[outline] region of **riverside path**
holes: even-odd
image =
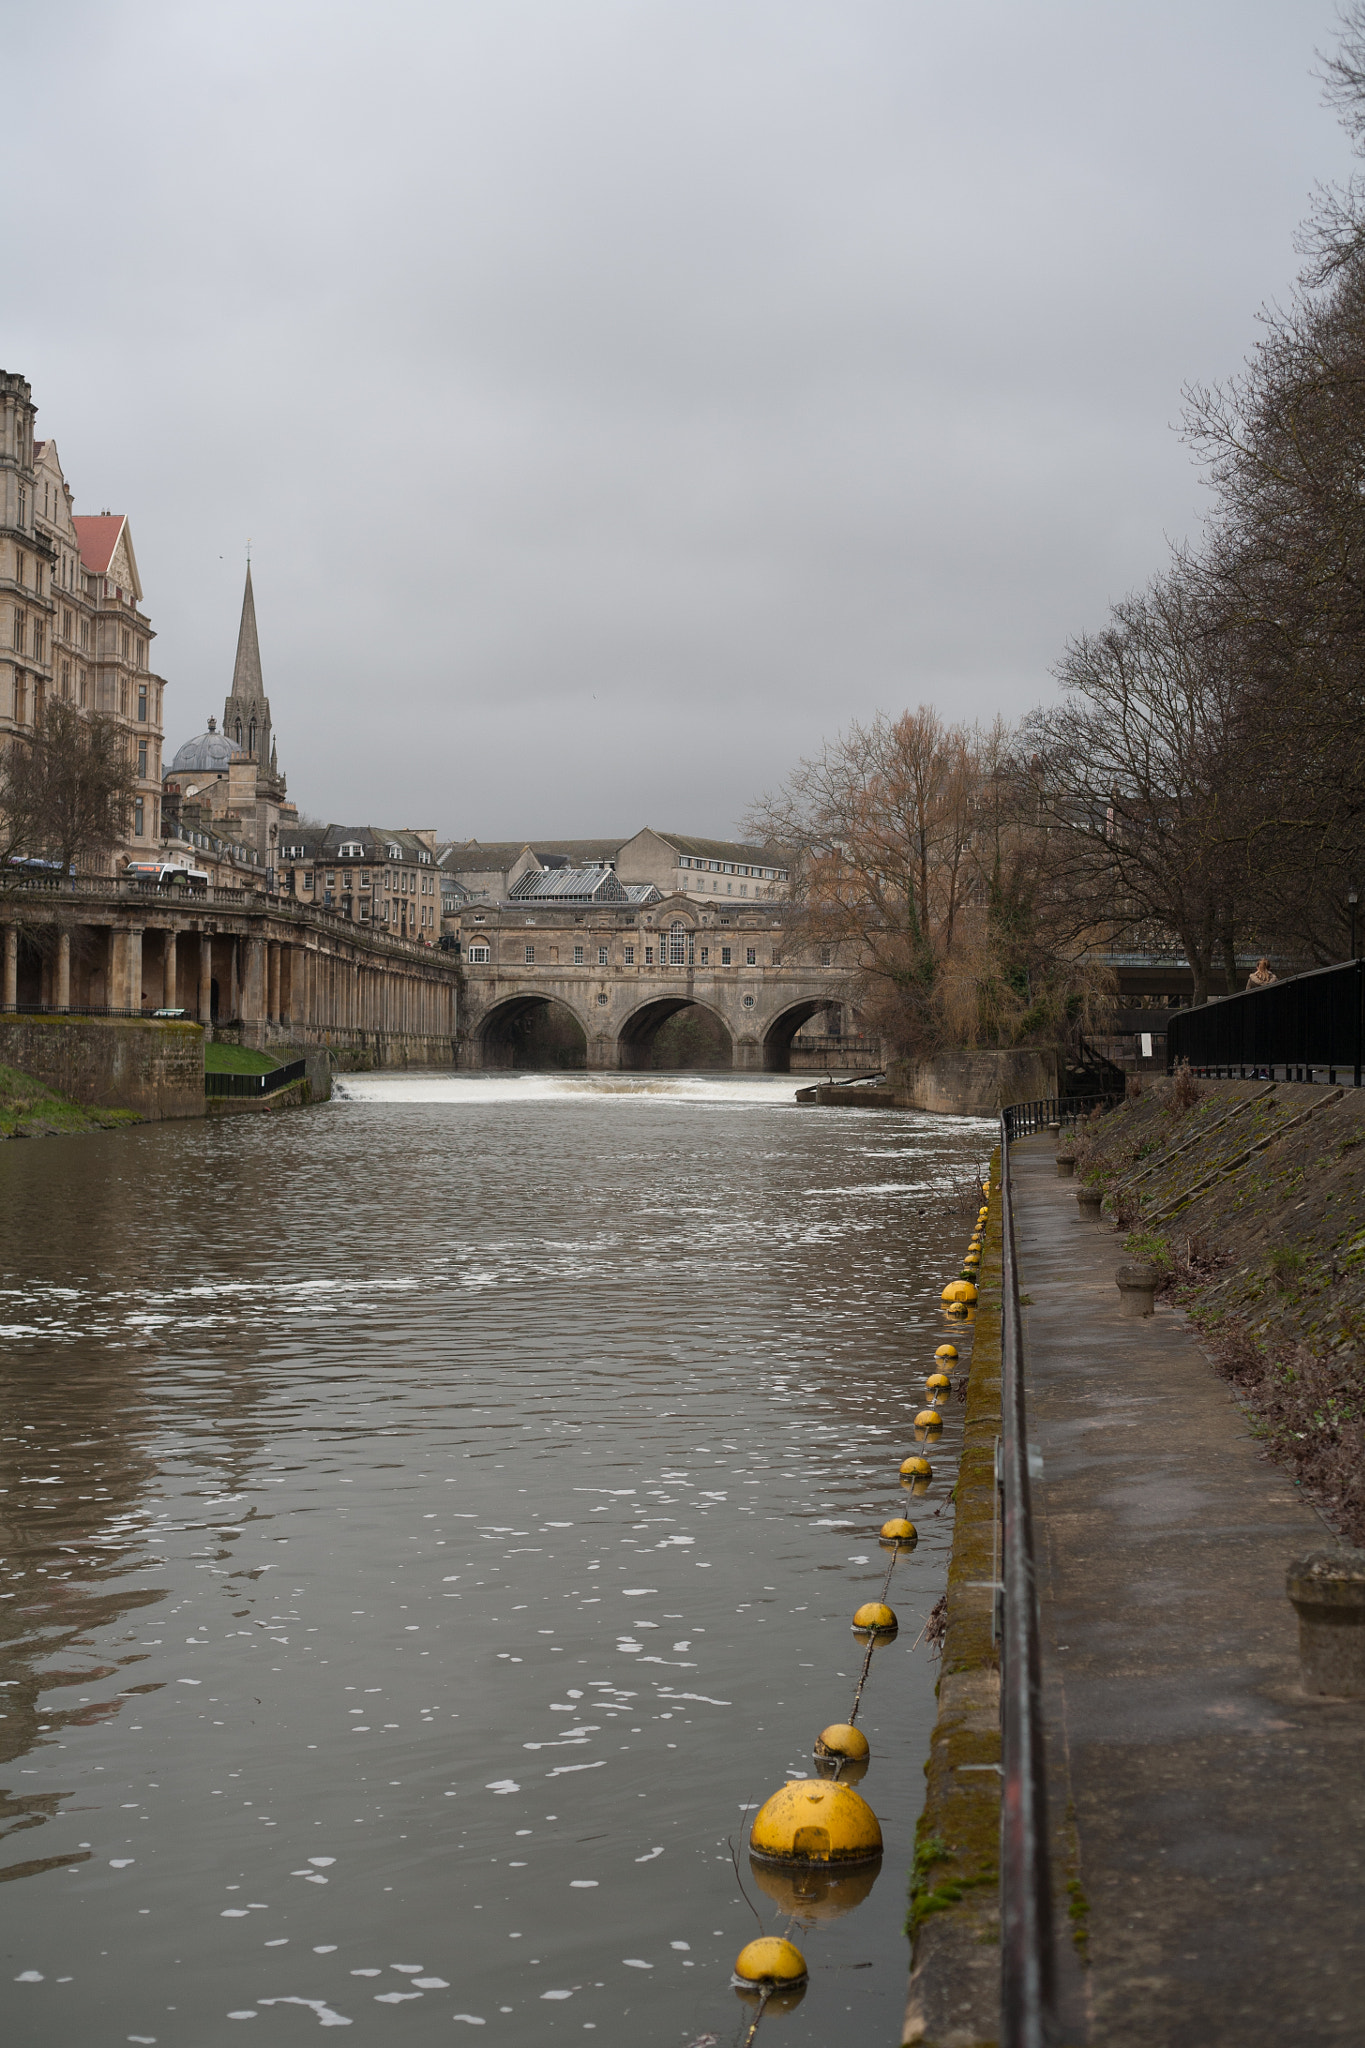
[[[1248,1422],[1179,1311],[1163,1303],[1147,1320],[1120,1319],[1114,1272],[1125,1256],[1112,1225],[1078,1222],[1074,1182],[1057,1180],[1049,1140],[1034,1138],[1011,1149],[1032,1442],[1043,1458],[1034,1492],[1065,2038],[1127,2048],[1356,2044],[1365,2038],[1365,1702],[1307,1697],[1299,1683],[1296,1620],[1284,1588],[1290,1560],[1336,1541],[1284,1472],[1261,1457]]]

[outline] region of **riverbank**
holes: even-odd
[[[1296,1617],[1284,1589],[1290,1560],[1332,1545],[1319,1515],[1266,1461],[1263,1443],[1200,1347],[1185,1315],[1169,1298],[1147,1319],[1122,1316],[1114,1276],[1125,1249],[1110,1227],[1080,1223],[1072,1184],[1057,1178],[1050,1139],[1036,1138],[1013,1148],[1030,1444],[1042,1463],[1033,1491],[1040,1594],[1045,1728],[1063,2038],[1118,2048],[1280,2048],[1354,2048],[1365,2008],[1365,1702],[1307,1695],[1300,1684]]]
[[[1365,1173],[1365,1091],[1283,1083],[1162,1081],[1079,1133],[1077,1178],[1103,1194],[1106,1215],[1125,1232],[1128,1255],[1157,1265],[1164,1295],[1187,1312],[1216,1368],[1236,1389],[1262,1445],[1348,1541],[1365,1544]]]
[[[1013,1148],[1040,1601],[1059,2017],[1064,2040],[1124,2048],[1268,2048],[1284,2039],[1341,2048],[1357,2039],[1365,1986],[1365,1702],[1308,1696],[1300,1685],[1296,1618],[1284,1591],[1289,1561],[1331,1543],[1315,1506],[1268,1465],[1269,1433],[1232,1398],[1170,1288],[1149,1319],[1121,1317],[1114,1269],[1155,1235],[1174,1248],[1178,1217],[1212,1196],[1225,1237],[1215,1281],[1258,1310],[1270,1339],[1295,1313],[1266,1282],[1289,1231],[1314,1293],[1298,1337],[1330,1349],[1352,1317],[1341,1239],[1359,1192],[1352,1157],[1359,1120],[1318,1088],[1279,1102],[1241,1085],[1198,1096],[1157,1091],[1088,1130],[1081,1170],[1146,1230],[1139,1239],[1079,1218],[1075,1182],[1058,1178],[1050,1138]],[[922,2048],[990,2048],[1000,2035],[996,1846],[999,1817],[998,1665],[989,1625],[989,1583],[995,1574],[992,1448],[999,1417],[1000,1223],[992,1203],[968,1388],[968,1431],[949,1579],[948,1627],[911,1900],[915,1950],[903,2042]],[[1312,1961],[1284,1931],[1311,1915]],[[1202,1244],[1191,1228],[1187,1267]]]
[[[125,1128],[143,1121],[139,1114],[133,1110],[92,1108],[74,1102],[36,1078],[13,1067],[0,1065],[0,1139],[38,1138],[47,1136],[76,1135]]]

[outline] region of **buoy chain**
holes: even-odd
[[[844,1752],[825,1748],[823,1734],[817,1743],[816,1756],[834,1763],[827,1780],[838,1786],[845,1763],[866,1760],[869,1748],[855,1727],[877,1644],[896,1633],[896,1620],[887,1600],[898,1557],[915,1542],[913,1525],[900,1518],[883,1524],[883,1535],[892,1547],[879,1599],[856,1610],[855,1626],[868,1640],[847,1723],[824,1732],[844,1739]],[[802,1989],[807,1981],[805,1958],[789,1939],[799,1917],[795,1910],[788,1915],[785,1935],[748,1944],[737,1960],[733,1984],[758,1993],[758,2008],[744,2037],[742,2048],[751,2048],[770,2002],[783,1988]],[[949,1314],[964,1316],[970,1312],[961,1291],[975,1304],[976,1286],[965,1278],[968,1268],[975,1274],[988,1207],[981,1208],[964,1263],[964,1279],[944,1289],[943,1298]],[[933,1478],[928,1462],[916,1456],[901,1464],[901,1483],[925,1490]],[[934,1407],[915,1416],[916,1436],[931,1435],[942,1426],[942,1414]],[[935,1371],[926,1381],[931,1399],[946,1398],[952,1383],[947,1371]],[[732,1840],[728,1843],[739,1889],[762,1928],[762,1919],[745,1892]],[[754,1836],[765,1812],[783,1798],[787,1787],[762,1807],[750,1827],[751,1855]],[[956,1346],[943,1344],[934,1356],[945,1365],[958,1359]],[[867,1809],[877,1854],[880,1850],[880,1831],[874,1815]],[[917,1648],[927,1632],[933,1616],[926,1618],[910,1650]],[[753,1951],[786,1951],[780,1959]],[[989,1182],[982,1178],[982,1195],[989,1198]],[[772,1854],[785,1861],[788,1852],[773,1850]],[[857,1802],[859,1796],[848,1790],[847,1796]]]

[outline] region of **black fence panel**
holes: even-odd
[[[1167,1022],[1167,1071],[1186,1061],[1194,1072],[1254,1077],[1297,1079],[1352,1080],[1359,1087],[1365,1038],[1365,962],[1360,960],[1291,977],[1217,1002],[1175,1012]]]
[[[272,1070],[260,1073],[223,1073],[205,1072],[205,1096],[228,1097],[262,1097],[273,1093],[303,1078],[306,1073],[306,1061],[298,1060]]]

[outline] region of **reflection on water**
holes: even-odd
[[[811,1773],[813,1736],[847,1713],[863,1654],[847,1620],[882,1584],[878,1524],[906,1502],[896,1479],[942,1325],[936,1297],[962,1243],[944,1193],[990,1142],[987,1126],[881,1113],[798,1110],[789,1077],[349,1076],[342,1100],[305,1114],[6,1146],[0,1154],[5,1394],[0,1463],[0,1819],[10,2042],[293,2043],[322,2024],[425,2044],[471,2026],[511,2044],[598,2031],[607,2042],[730,2041],[744,2017],[727,1983],[735,1952],[756,1930],[806,1924],[812,1986],[797,2010],[763,2020],[786,2043],[894,2039],[905,1989],[904,1887],[932,1717],[934,1668],[912,1641],[943,1583],[959,1408],[950,1401],[932,1487],[912,1505],[921,1541],[895,1568],[901,1638],[877,1651],[860,1718],[874,1752],[862,1785],[887,1839],[881,1875],[833,1886],[749,1874],[744,1817],[788,1776]]]

